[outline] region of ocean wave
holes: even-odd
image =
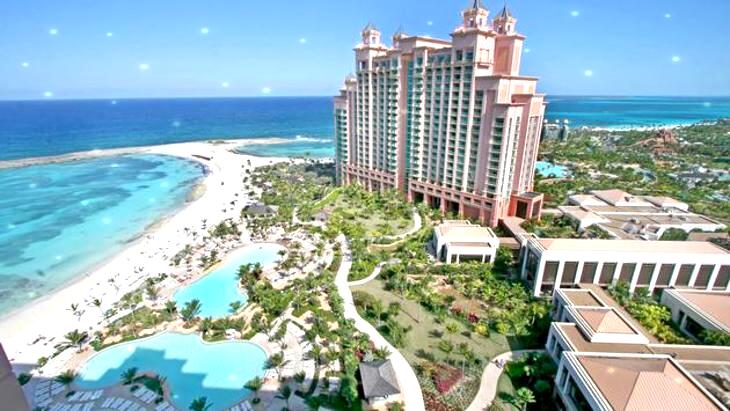
[[[305,137],[300,135],[296,135],[294,138],[295,141],[307,142],[326,143],[331,143],[332,141],[333,140],[327,138],[323,138]]]

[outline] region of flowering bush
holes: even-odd
[[[433,374],[433,380],[437,390],[442,394],[448,393],[463,377],[463,373],[460,369],[449,366],[445,364],[437,364]]]

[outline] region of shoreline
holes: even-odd
[[[286,158],[267,158],[235,153],[229,150],[235,145],[240,145],[240,141],[217,141],[213,143],[209,141],[95,151],[32,160],[24,159],[21,164],[28,165],[89,159],[104,156],[143,153],[166,155],[191,160],[203,165],[208,171],[195,186],[206,188],[199,195],[148,226],[138,236],[123,244],[121,249],[111,257],[84,271],[49,293],[0,316],[0,335],[8,356],[15,365],[34,364],[42,356],[50,357],[55,350],[54,346],[62,341],[64,334],[75,329],[91,333],[105,322],[102,313],[112,307],[124,294],[137,288],[148,278],[164,273],[181,274],[181,268],[169,265],[174,255],[188,244],[197,244],[210,226],[228,218],[240,216],[240,210],[250,201],[244,189],[243,178],[247,170],[278,161],[286,161]],[[78,304],[83,313],[79,318],[68,309],[72,304]],[[91,306],[88,302],[95,297],[102,300],[101,309]]]
[[[227,146],[235,145],[236,147],[254,144],[281,144],[289,142],[291,139],[276,137],[259,137],[247,139],[208,139],[188,142],[176,143],[169,143],[144,146],[125,147],[71,152],[62,154],[45,156],[26,157],[17,159],[0,160],[0,170],[6,169],[27,167],[37,165],[57,164],[62,163],[97,159],[98,158],[138,154],[160,154],[153,151],[172,146],[176,146],[198,144],[206,144],[214,147],[226,145]],[[192,155],[185,158],[206,166],[204,159]],[[237,152],[237,154],[263,158],[263,156],[247,153]],[[283,158],[281,157],[266,157],[269,158]]]

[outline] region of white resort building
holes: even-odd
[[[730,347],[721,346],[660,344],[599,287],[588,285],[575,289],[558,289],[555,293],[554,322],[551,326],[546,346],[547,352],[558,364],[554,396],[559,408],[567,410],[639,410],[660,409],[664,411],[707,410],[727,410],[729,393],[723,381],[727,381],[727,370],[730,365]]]
[[[549,295],[557,288],[573,286],[580,283],[596,284],[606,286],[622,281],[629,283],[632,292],[638,287],[648,288],[651,292],[670,287],[686,287],[704,290],[730,290],[730,251],[710,242],[574,239],[547,239],[527,237],[523,248],[522,255],[521,278],[531,283],[534,296]]]
[[[572,220],[576,228],[580,231],[595,225],[607,232],[613,237],[619,239],[632,239],[657,240],[661,238],[665,231],[671,228],[683,230],[688,233],[694,230],[709,232],[725,229],[726,225],[705,216],[689,212],[688,204],[669,197],[641,196],[635,196],[618,189],[609,190],[595,190],[588,194],[571,195],[568,200],[568,205],[559,207],[564,216]]]
[[[478,261],[483,263],[494,262],[499,244],[499,239],[490,228],[473,224],[468,221],[458,220],[447,220],[434,228],[434,235],[433,239],[435,254],[438,260],[448,263],[458,263],[469,260]]]
[[[722,291],[707,291],[687,289],[669,289],[662,292],[661,303],[671,309],[673,321],[679,325],[681,331],[693,338],[699,338],[702,331],[709,330],[730,333],[730,293]]]

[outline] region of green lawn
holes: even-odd
[[[505,399],[510,397],[514,395],[515,389],[509,377],[504,372],[499,376],[497,387],[497,391],[494,403],[499,405],[503,411],[510,411],[517,410],[514,406],[506,402]]]
[[[420,364],[433,363],[451,363],[454,367],[464,369],[465,373],[461,381],[446,394],[439,394],[433,380],[419,371],[419,380],[423,389],[433,394],[442,402],[455,409],[464,409],[470,404],[477,392],[484,366],[496,355],[512,350],[517,341],[493,331],[488,338],[469,331],[464,323],[448,316],[440,323],[436,316],[414,301],[406,299],[384,288],[384,281],[376,279],[362,286],[352,287],[353,292],[357,291],[368,293],[387,307],[391,302],[398,302],[401,308],[395,319],[402,326],[410,328],[406,335],[405,342],[399,350],[418,372]],[[466,344],[480,363],[471,365],[465,361],[458,348],[460,344]],[[447,354],[438,344],[444,341],[452,342],[453,351]],[[456,332],[449,333],[446,325],[456,328]],[[379,327],[375,320],[369,319],[374,326]],[[467,300],[461,295],[460,299]]]
[[[493,332],[488,338],[472,333],[468,336],[462,333],[468,332],[466,327],[460,322],[448,319],[444,323],[454,323],[458,325],[458,332],[450,336],[445,329],[445,324],[438,324],[435,316],[430,313],[416,302],[401,297],[384,289],[384,282],[376,279],[362,286],[352,287],[352,291],[364,291],[374,296],[386,305],[396,301],[401,304],[401,311],[397,317],[398,322],[404,326],[413,328],[407,335],[406,347],[400,350],[410,363],[417,364],[421,361],[418,354],[421,351],[434,354],[437,359],[443,361],[448,356],[438,348],[438,343],[444,339],[450,340],[456,347],[461,343],[467,343],[477,356],[483,360],[487,361],[497,355],[511,350],[509,341],[506,336]],[[450,358],[457,358],[459,354],[451,353]]]
[[[411,218],[393,218],[378,210],[369,209],[363,204],[356,200],[341,195],[335,198],[337,199],[332,206],[334,212],[340,212],[347,216],[352,216],[354,220],[362,225],[366,232],[366,236],[373,238],[384,236],[392,236],[401,234],[406,232],[413,227],[414,224]]]

